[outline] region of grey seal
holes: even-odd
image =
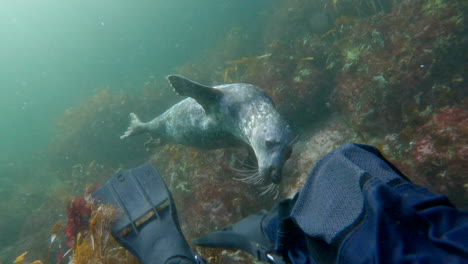
[[[188,97],[167,110],[161,115],[146,123],[140,121],[136,114],[130,113],[130,124],[126,132],[122,135],[121,139],[147,132],[152,136],[151,143],[159,145],[171,142],[206,149],[215,149],[248,145],[256,158],[258,166],[252,169],[245,169],[239,172],[242,176],[237,179],[254,184],[265,184],[263,193],[278,193],[284,164],[291,155],[293,140],[293,134],[290,127],[277,111],[272,100],[265,91],[255,85],[243,83],[225,84],[212,87],[200,84],[179,75],[171,75],[166,78],[177,94]]]

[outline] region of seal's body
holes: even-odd
[[[289,126],[280,116],[276,110],[270,97],[259,87],[249,84],[238,83],[234,84],[228,84],[211,87],[199,84],[177,75],[169,75],[168,79],[171,85],[178,94],[190,97],[173,106],[161,115],[147,123],[140,122],[135,114],[131,113],[131,123],[127,131],[121,138],[146,132],[159,140],[159,144],[170,142],[208,149],[214,149],[241,145],[245,143],[253,149],[258,162],[258,174],[252,175],[248,181],[255,182],[265,181],[270,184],[270,190],[274,189],[271,184],[276,184],[280,182],[282,169],[285,162],[290,157],[291,149],[292,133]]]

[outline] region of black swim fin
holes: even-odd
[[[277,204],[270,212],[264,211],[250,215],[236,223],[225,227],[219,231],[209,233],[192,241],[195,245],[205,247],[222,248],[245,251],[255,257],[262,262],[274,264],[286,264],[289,259],[287,255],[276,250],[279,245],[276,245],[278,236],[285,236],[282,233],[283,223],[289,214],[295,202],[295,199],[286,199]],[[282,249],[281,245],[279,248]]]
[[[172,196],[160,175],[152,165],[146,164],[139,167],[117,173],[95,192],[93,197],[101,202],[115,206],[121,213],[112,226],[112,233],[115,239],[140,259],[144,263],[189,264],[204,263],[202,259],[193,253],[181,231],[179,224],[175,205]]]

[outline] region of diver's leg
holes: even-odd
[[[468,256],[468,213],[458,210],[443,196],[433,194],[426,189],[415,186],[397,169],[383,157],[377,149],[371,146],[348,143],[328,154],[317,163],[301,191],[291,213],[291,220],[307,237],[308,249],[316,260],[325,262],[350,263],[374,263],[378,262],[395,263],[423,262],[428,263],[462,263]],[[288,251],[287,247],[282,249]]]

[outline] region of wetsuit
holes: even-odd
[[[457,210],[444,195],[437,195],[413,184],[396,168],[384,158],[376,148],[365,145],[348,143],[323,157],[312,170],[306,183],[297,196],[289,205],[290,210],[286,209],[286,213],[271,221],[266,229],[270,238],[276,242],[276,251],[281,252],[285,258],[295,264],[304,263],[468,263],[468,212]],[[275,225],[280,231],[275,230]]]

